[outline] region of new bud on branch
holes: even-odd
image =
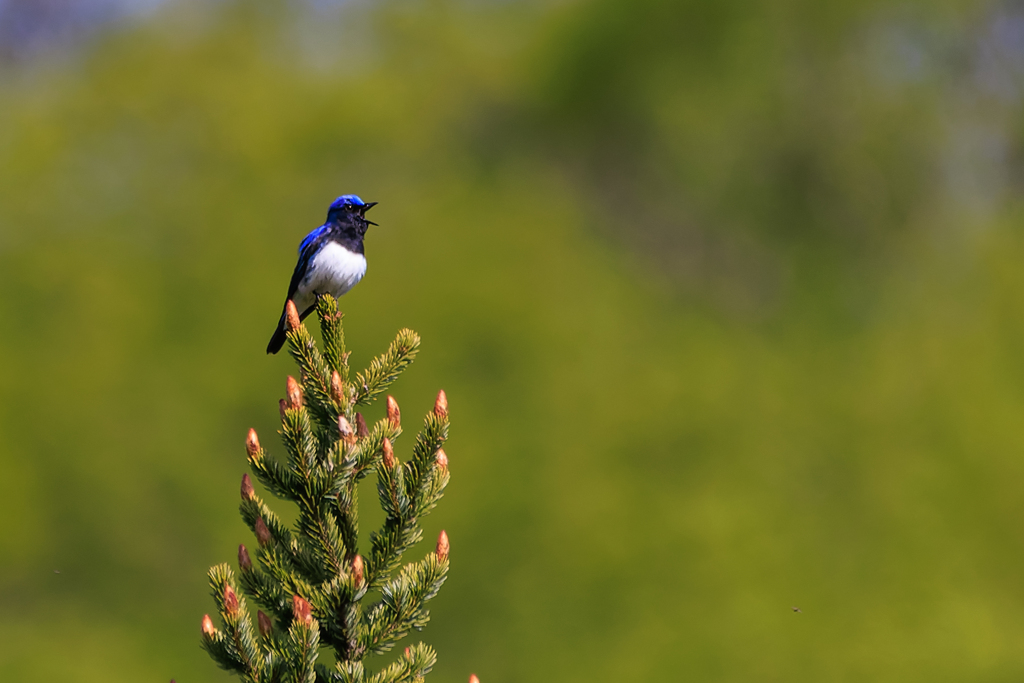
[[[447,418],[448,414],[448,404],[446,395],[444,390],[440,390],[437,395],[435,402],[434,411],[435,415],[441,418]]]
[[[205,614],[202,620],[202,633],[208,637],[212,637],[215,633],[215,629],[212,621],[209,615]]]
[[[272,632],[272,623],[268,616],[260,609],[257,614],[257,621],[260,634],[264,637],[268,637]]]
[[[299,409],[302,405],[302,394],[301,389],[297,381],[292,376],[288,376],[286,384],[286,394],[289,408],[294,409]]]
[[[387,420],[396,428],[400,427],[401,416],[399,408],[397,403],[393,397],[389,395],[386,400]]]
[[[301,323],[298,314],[297,310],[293,301],[289,299],[286,303],[286,326],[288,331],[292,331],[298,329]]]
[[[350,445],[355,445],[357,439],[354,431],[351,425],[344,415],[338,415],[338,427],[341,438],[344,442]]]
[[[254,526],[255,528],[255,534],[260,545],[265,546],[271,542],[272,538],[271,534],[268,528],[262,518],[257,518]]]
[[[443,529],[439,535],[436,546],[436,553],[439,560],[446,561],[449,555],[450,547],[449,541],[446,533]]]
[[[250,557],[244,544],[239,545],[238,555],[239,567],[244,572],[250,571],[252,568],[252,563]]]
[[[240,490],[241,496],[243,500],[252,500],[255,496],[254,487],[248,474],[243,474]]]
[[[396,459],[394,454],[392,445],[389,439],[385,437],[382,444],[383,450],[383,464],[389,470],[394,468],[396,464]]]
[[[363,560],[360,555],[356,555],[352,561],[352,573],[355,586],[361,586],[364,580],[364,565]]]
[[[342,405],[346,402],[344,397],[342,381],[339,373],[335,370],[332,374],[330,384],[331,397],[337,404]]]
[[[308,625],[312,622],[312,613],[311,606],[308,602],[298,595],[293,595],[293,613],[295,620]]]
[[[448,459],[443,449],[439,449],[435,457],[435,460],[438,466],[443,470],[448,470]]]
[[[226,584],[224,590],[223,595],[225,611],[228,615],[233,616],[237,614],[239,608],[239,604],[237,596],[232,588],[229,584]]]
[[[257,458],[260,452],[260,445],[257,434],[254,429],[249,429],[246,440],[246,450],[251,460]]]
[[[369,431],[365,419],[362,414],[357,412],[355,416],[356,424],[356,432],[358,437],[365,437],[369,435]]]
[[[480,683],[479,679],[475,674],[471,674],[469,678],[469,683]]]

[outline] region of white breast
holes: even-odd
[[[345,294],[362,279],[366,271],[367,264],[364,256],[350,251],[337,243],[328,243],[320,249],[309,265],[306,276],[298,286],[295,298],[296,307],[301,311],[313,304],[317,294],[329,293],[337,298]]]

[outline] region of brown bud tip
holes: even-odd
[[[448,416],[448,404],[446,395],[444,390],[440,390],[437,395],[434,407],[434,412],[438,417],[445,418]]]
[[[339,415],[338,420],[338,428],[342,440],[351,445],[356,444],[356,437],[355,432],[350,422],[346,419],[344,415]]]
[[[412,656],[412,652],[408,649],[410,648],[405,648],[405,652],[401,654],[404,654],[406,659],[408,659]]]
[[[286,392],[288,407],[294,409],[300,408],[302,405],[302,394],[301,389],[297,381],[293,377],[288,376],[286,384]]]
[[[441,469],[446,470],[448,469],[448,459],[443,449],[439,449],[435,457],[435,460],[437,464]]]
[[[294,594],[293,599],[293,615],[296,620],[306,624],[312,623],[312,609],[310,604],[300,596]]]
[[[354,434],[354,431],[351,425],[347,419],[344,415],[339,415],[338,419],[338,423],[339,431],[342,436],[349,436]]]
[[[237,613],[239,608],[239,604],[237,596],[231,586],[226,584],[224,590],[224,595],[223,593],[225,611],[230,615],[233,615]]]
[[[449,541],[446,533],[443,529],[439,535],[436,547],[436,554],[441,561],[447,560],[449,555],[450,547]]]
[[[260,445],[257,434],[254,429],[249,429],[246,440],[246,447],[247,453],[250,458],[257,458],[260,452]]]
[[[369,431],[365,419],[361,413],[356,413],[355,417],[356,423],[356,433],[358,437],[365,437],[369,435]]]
[[[215,629],[212,621],[209,615],[205,614],[202,620],[202,633],[206,636],[211,637],[215,634]]]
[[[340,375],[336,370],[332,374],[330,384],[330,389],[332,398],[338,405],[345,404],[342,381]]]
[[[244,544],[239,545],[238,555],[239,567],[244,572],[252,570],[252,563],[250,557]]]
[[[255,491],[251,480],[248,474],[243,474],[240,490],[242,499],[245,500],[252,500],[255,496]]]
[[[296,307],[292,300],[288,300],[286,303],[286,327],[288,331],[292,331],[296,329],[300,326],[300,321]]]
[[[352,572],[355,585],[359,586],[363,583],[364,577],[364,566],[363,559],[357,554],[352,561]]]
[[[258,541],[261,546],[264,546],[270,543],[272,538],[269,530],[262,518],[257,518],[255,525],[255,533]]]
[[[260,610],[257,612],[257,619],[259,631],[262,636],[265,637],[269,636],[272,632],[272,623],[268,616]]]
[[[283,419],[286,415],[286,411],[288,408],[288,402],[284,399],[279,399],[279,408],[280,415]]]
[[[479,679],[475,674],[471,674],[469,678],[469,683],[480,683]]]
[[[396,460],[390,440],[385,437],[383,440],[383,464],[389,470],[394,468],[396,464]]]
[[[386,401],[387,420],[397,429],[400,425],[401,417],[400,410],[397,403],[393,397],[389,395]]]

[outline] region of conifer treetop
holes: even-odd
[[[372,674],[364,664],[368,655],[386,653],[413,630],[421,630],[430,618],[426,606],[448,577],[450,543],[442,530],[434,549],[421,560],[403,563],[403,555],[423,537],[419,521],[437,505],[449,481],[448,457],[443,450],[449,427],[447,396],[441,390],[407,456],[398,456],[396,445],[402,433],[400,409],[392,396],[386,397],[386,417],[370,427],[356,408],[379,398],[415,358],[421,341],[413,330],[401,329],[386,351],[352,376],[338,304],[330,295],[320,297],[316,309],[323,341],[320,348],[296,315],[286,315],[288,346],[300,372],[286,380],[285,397],[279,402],[284,458],[271,457],[263,448],[255,431],[249,430],[244,445],[252,475],[274,496],[298,506],[298,520],[289,528],[258,494],[248,474],[242,475],[240,514],[257,539],[252,556],[244,544],[238,547],[238,575],[226,563],[212,567],[208,575],[221,627],[207,615],[202,619],[201,643],[218,665],[253,683],[393,683],[422,680],[437,660],[434,650],[421,642],[407,646],[399,656]],[[386,518],[361,549],[358,522],[358,482],[373,472],[377,477],[377,494]],[[332,649],[336,663],[332,668],[317,662],[321,647]],[[259,606],[254,628],[247,597]]]

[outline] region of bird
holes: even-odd
[[[286,318],[288,301],[293,301],[301,321],[314,310],[319,295],[330,294],[337,299],[352,289],[365,275],[367,264],[364,251],[364,236],[369,225],[378,225],[364,218],[366,212],[378,202],[364,202],[358,195],[348,194],[337,197],[330,205],[325,223],[312,231],[303,239],[299,247],[299,258],[292,275],[280,320],[267,348],[267,354],[276,354],[282,347],[286,339]]]

